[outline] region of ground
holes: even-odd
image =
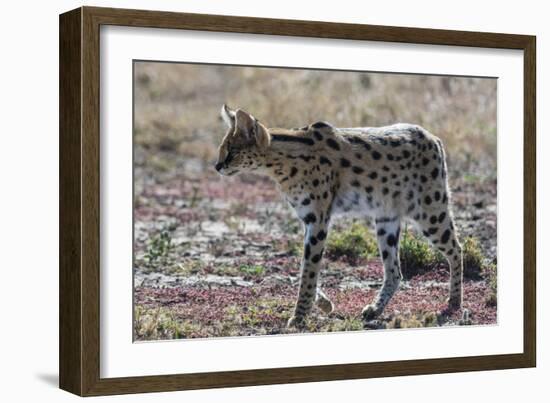
[[[246,103],[233,93],[236,77],[261,89],[265,79],[279,77],[272,68],[270,75],[253,69],[239,72],[214,66],[207,74],[196,66],[145,63],[136,65],[136,94],[134,140],[134,239],[134,336],[136,340],[277,334],[297,331],[285,328],[297,295],[303,229],[270,180],[253,175],[221,178],[214,170],[215,148],[223,133],[222,124],[217,119],[217,109],[232,96],[234,103]],[[359,85],[372,92],[372,97],[392,86],[406,96],[365,102],[364,119],[376,121],[371,125],[415,120],[443,138],[449,158],[450,184],[457,227],[465,250],[464,307],[469,313],[442,314],[448,294],[448,269],[444,261],[407,227],[404,232],[401,253],[404,281],[382,316],[371,328],[383,328],[495,324],[497,316],[496,279],[496,138],[495,85],[486,81],[437,78],[413,81],[409,76],[359,75]],[[315,309],[305,326],[311,332],[362,330],[361,308],[372,301],[382,282],[383,271],[369,221],[340,218],[333,223],[320,284],[335,304],[336,310],[328,316]],[[410,88],[423,88],[423,102],[443,118],[433,122],[414,109],[411,116],[401,115]],[[341,126],[364,125],[349,109],[342,117],[327,104],[324,119]],[[289,126],[301,126],[316,119],[292,120],[296,107],[285,118],[285,112],[272,105],[272,111],[258,111],[281,121],[289,119]],[[275,84],[293,85],[301,78],[308,85],[318,88],[317,75],[305,76],[300,72]],[[338,77],[333,80],[347,88],[349,77]],[[468,131],[459,126],[468,117]],[[252,96],[246,91],[240,97],[249,101]],[[229,85],[223,78],[233,77]],[[436,132],[445,128],[444,136]],[[338,119],[352,122],[346,125]]]

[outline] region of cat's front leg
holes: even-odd
[[[313,223],[313,216],[310,216],[309,222],[306,222],[306,227],[304,243],[304,251],[301,266],[301,273],[299,293],[293,316],[289,319],[288,326],[303,327],[305,318],[310,312],[317,297],[318,292],[317,285],[324,249],[328,226],[324,220],[320,221],[317,217]]]

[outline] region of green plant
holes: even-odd
[[[400,255],[401,269],[404,277],[408,278],[431,269],[436,265],[446,261],[440,252],[435,250],[421,237],[405,229],[401,238],[400,245]]]
[[[347,331],[356,331],[363,330],[363,322],[361,318],[353,317],[346,317],[341,320],[329,320],[326,326],[326,331],[336,332]]]
[[[158,262],[162,263],[166,263],[166,258],[168,254],[173,247],[172,240],[172,232],[171,228],[163,228],[160,232],[151,239],[148,245],[147,250],[144,256],[146,261],[149,266],[153,265]]]
[[[287,252],[290,256],[298,256],[302,255],[303,251],[303,243],[297,240],[292,238],[288,238],[286,241],[285,245],[283,247]]]
[[[463,258],[464,276],[469,278],[478,279],[481,277],[481,273],[485,265],[484,263],[485,259],[479,242],[477,238],[472,237],[468,237],[463,240],[462,244],[463,252]]]
[[[400,258],[403,275],[408,278],[431,269],[437,264],[448,263],[442,253],[432,247],[421,237],[409,231],[405,230],[401,238],[400,247]],[[464,276],[473,279],[480,279],[482,271],[485,265],[485,257],[483,253],[478,239],[474,237],[467,237],[462,241]]]
[[[201,261],[193,260],[185,260],[185,261],[171,265],[165,268],[166,274],[173,275],[187,276],[195,274],[200,273],[203,268],[203,264]]]
[[[239,267],[239,271],[242,273],[246,275],[253,276],[260,276],[264,274],[265,270],[264,266],[258,265],[242,265],[240,266]]]
[[[333,259],[344,257],[352,261],[362,258],[368,259],[378,255],[378,250],[377,241],[364,224],[354,222],[352,225],[340,231],[332,231],[327,240],[326,249],[326,254]]]
[[[394,317],[388,322],[387,327],[396,329],[403,328],[433,327],[438,326],[438,316],[433,312],[421,312],[423,313],[400,315]]]
[[[206,270],[204,271],[220,276],[237,276],[241,273],[239,269],[239,267],[237,267],[233,264],[229,263],[230,264],[218,264],[211,266]]]

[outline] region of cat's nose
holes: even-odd
[[[223,165],[223,163],[219,162],[221,163],[217,163],[215,166],[215,168],[218,172],[219,171],[222,169]]]

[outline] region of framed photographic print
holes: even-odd
[[[531,367],[536,365],[535,284],[535,36],[83,7],[60,15],[60,388],[83,396]]]

